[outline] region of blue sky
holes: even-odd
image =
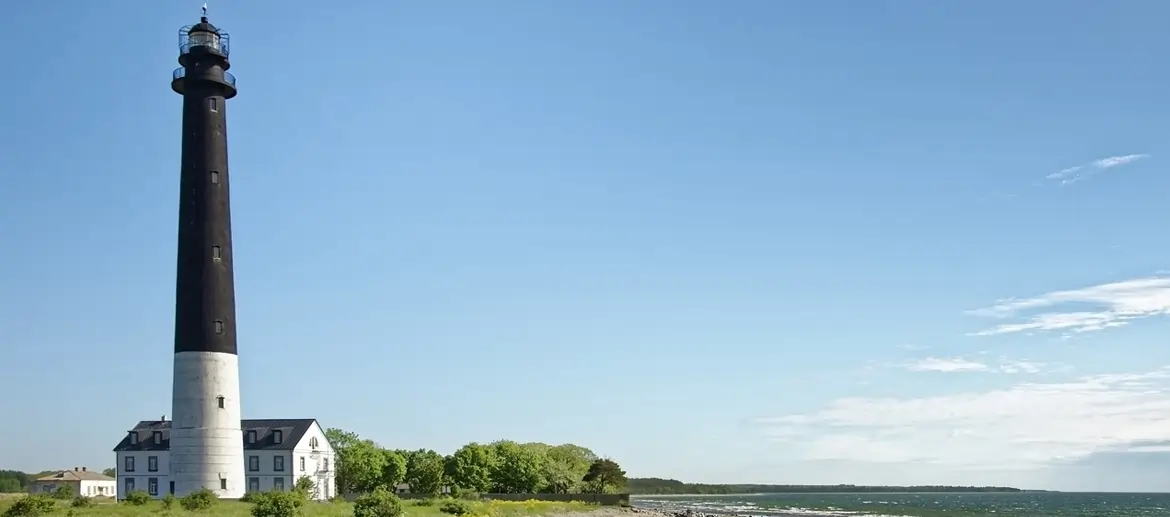
[[[584,444],[621,462],[632,475],[715,482],[1010,484],[1037,488],[1170,491],[1170,321],[1170,244],[1160,237],[1170,182],[1163,173],[1170,125],[1164,52],[1170,3],[1033,0],[1029,2],[517,1],[501,2],[216,2],[209,7],[212,21],[233,33],[233,68],[241,93],[229,103],[233,213],[244,414],[252,418],[313,417],[395,447],[452,450],[466,441],[503,438]],[[10,247],[0,258],[0,321],[5,352],[0,371],[7,421],[0,429],[2,467],[30,470],[113,464],[112,446],[135,421],[169,414],[181,101],[167,85],[176,61],[176,28],[197,20],[198,2],[26,2],[8,7],[3,41],[14,78],[0,83],[0,235]]]

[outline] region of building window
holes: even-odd
[[[213,260],[218,261],[222,260],[221,250],[221,246],[212,246],[212,256]]]
[[[214,330],[216,334],[223,334],[224,330],[224,324],[222,320],[215,320],[214,325]]]
[[[325,457],[322,461],[322,469],[320,470],[327,472],[329,469],[329,459]]]
[[[218,110],[218,99],[213,97],[208,99],[209,103],[208,101],[210,111],[215,112],[219,111]]]
[[[161,444],[162,440],[162,432],[160,431],[154,431],[153,434],[153,440],[155,444]]]
[[[220,489],[223,490],[227,490],[227,481],[225,478],[221,478],[220,481]]]
[[[210,180],[212,184],[218,184],[219,182],[219,172],[217,171],[210,171]]]
[[[130,431],[129,434],[129,443],[132,445],[136,445],[138,442],[138,437],[136,432],[134,431]]]
[[[126,494],[124,495],[128,495],[135,490],[135,478],[126,478],[125,484],[125,488]]]
[[[148,491],[151,496],[158,496],[158,478],[148,478]]]
[[[259,492],[260,488],[260,481],[258,477],[252,477],[248,479],[248,492]]]
[[[305,457],[303,456],[302,455],[299,459],[299,470],[303,472],[304,470],[305,472],[306,466]]]
[[[123,472],[135,472],[135,458],[132,456],[128,456],[124,458],[124,467]]]
[[[277,477],[273,479],[273,487],[275,491],[284,491],[284,477]]]
[[[283,435],[281,430],[274,430],[273,433],[273,441],[275,444],[279,444],[283,442],[282,441]]]
[[[223,409],[225,408],[225,397],[221,396],[218,396],[217,399],[218,408]]]
[[[148,456],[148,472],[158,472],[158,456]]]
[[[310,447],[314,450],[318,448],[319,444],[318,439],[315,437],[311,437],[309,443]]]
[[[284,456],[275,456],[273,459],[273,470],[279,472],[284,471]]]
[[[256,443],[257,434],[255,430],[250,430],[248,431],[247,432],[247,443],[252,444]]]
[[[249,456],[248,470],[253,472],[260,471],[260,461],[259,456]]]

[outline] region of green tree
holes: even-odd
[[[490,492],[493,488],[493,473],[496,469],[498,460],[493,446],[472,442],[458,449],[451,457],[449,472],[453,483],[458,487],[478,492]]]
[[[492,473],[493,487],[494,491],[502,493],[536,493],[545,483],[543,472],[547,456],[537,447],[523,446],[513,441],[501,440],[492,444],[496,456],[496,460]]]
[[[12,470],[0,470],[0,493],[15,493],[24,492],[28,484],[36,477],[24,472]]]
[[[545,484],[541,491],[549,493],[571,493],[576,492],[581,482],[582,476],[578,475],[570,465],[564,462],[549,459],[544,465],[542,474]]]
[[[625,487],[627,481],[626,472],[614,461],[607,458],[596,460],[591,464],[586,474],[582,479],[585,483],[588,490],[594,493],[606,493],[618,490]]]
[[[24,491],[19,479],[14,478],[6,478],[0,477],[0,493],[18,493]]]
[[[411,493],[426,494],[439,494],[443,483],[444,466],[443,457],[435,451],[427,449],[420,449],[409,453],[406,457],[406,472],[405,481],[409,484]]]
[[[339,494],[354,493],[368,493],[381,484],[387,459],[381,448],[371,441],[360,438],[357,434],[334,428],[326,430],[326,436],[334,448],[336,455],[336,486]]]
[[[359,436],[356,433],[347,431],[337,428],[328,428],[325,432],[326,437],[335,450],[346,448],[361,440]]]
[[[598,457],[590,449],[573,444],[564,444],[550,447],[546,451],[547,460],[544,471],[546,483],[545,491],[553,493],[569,493],[579,491],[580,485],[590,466]]]
[[[109,477],[116,477],[116,469],[111,467],[112,468],[107,468],[102,471],[102,474]]]
[[[403,482],[406,477],[407,471],[407,464],[406,460],[398,451],[386,449],[382,449],[382,453],[385,460],[385,465],[382,472],[381,484],[392,492],[395,491],[397,485]]]

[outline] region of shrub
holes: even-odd
[[[72,485],[64,484],[57,487],[53,493],[53,497],[59,499],[65,500],[69,500],[73,498],[75,494]]]
[[[151,500],[151,496],[144,490],[133,490],[126,495],[125,502],[127,504],[137,506],[141,506],[146,504]]]
[[[293,491],[302,494],[305,500],[316,497],[316,485],[310,477],[299,477],[293,487]]]
[[[354,501],[353,517],[400,517],[404,512],[401,502],[398,497],[388,491],[383,487],[379,487],[371,493],[360,496]]]
[[[439,510],[444,513],[456,516],[463,516],[473,513],[471,506],[467,501],[455,499],[451,499],[444,502],[440,505]]]
[[[42,495],[28,495],[18,499],[3,513],[3,517],[35,517],[47,513],[52,512],[56,506],[54,501],[50,498]]]
[[[412,503],[415,506],[428,507],[436,505],[436,500],[431,498],[421,499],[413,500]]]
[[[479,492],[471,489],[466,489],[457,487],[453,487],[451,496],[458,499],[462,499],[472,501],[479,501],[482,499]]]
[[[252,498],[253,505],[250,511],[253,517],[296,517],[300,515],[306,499],[303,493],[294,491],[295,492],[277,492],[255,493]]]
[[[161,501],[163,510],[168,512],[172,510],[174,506],[176,499],[173,493],[167,493],[165,497]]]
[[[218,500],[217,496],[210,490],[206,488],[202,488],[199,490],[188,494],[179,499],[180,506],[184,509],[190,511],[204,511],[210,509]]]
[[[80,495],[74,497],[70,505],[75,508],[86,508],[94,506],[92,498]]]

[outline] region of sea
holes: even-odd
[[[706,495],[699,496],[653,495],[632,496],[631,503],[636,507],[680,511],[689,509],[702,514],[732,514],[758,516],[810,517],[856,516],[919,517],[1170,517],[1170,494],[1019,492],[1015,493],[920,493],[886,494],[865,493]]]

